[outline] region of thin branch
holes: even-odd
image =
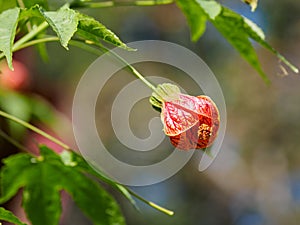
[[[148,6],[165,5],[174,3],[174,0],[139,0],[135,1],[130,1],[132,2],[126,1],[112,1],[92,2],[76,2],[70,5],[71,8],[105,8],[109,7],[126,6]]]
[[[130,72],[138,78],[146,85],[151,89],[154,91],[156,91],[156,90],[155,86],[151,83],[140,73],[131,65],[123,58],[114,52],[105,47],[100,43],[93,42],[87,41],[89,42],[82,42],[81,40],[82,45],[79,47],[83,47],[81,48],[85,49],[85,46],[94,45],[100,48],[99,50],[112,56],[118,60],[126,66],[130,71]],[[77,41],[75,42],[79,42],[81,41]],[[70,44],[72,44],[71,41]],[[95,49],[94,47],[93,49]]]
[[[131,190],[127,188],[126,188],[129,193],[133,196],[140,200],[141,201],[154,208],[170,216],[174,215],[174,212],[172,211],[162,207],[153,202],[147,200],[142,197]]]
[[[59,38],[54,36],[48,36],[50,37],[40,38],[42,39],[37,39],[30,41],[27,42],[18,47],[13,49],[13,52],[20,50],[24,48],[32,46],[37,44],[49,42],[59,41]]]
[[[17,123],[35,132],[40,135],[57,144],[62,147],[66,150],[71,150],[71,148],[67,145],[61,141],[45,132],[38,128],[32,125],[27,122],[20,119],[1,110],[0,111],[0,116],[1,116]]]
[[[44,22],[42,23],[37,27],[33,29],[28,33],[16,42],[13,47],[13,50],[18,48],[22,45],[30,40],[38,34],[49,26],[47,22]]]

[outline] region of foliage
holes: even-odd
[[[268,83],[268,79],[261,67],[255,51],[249,39],[250,38],[254,40],[275,54],[281,60],[295,72],[297,73],[298,69],[292,65],[265,41],[265,36],[263,32],[255,23],[225,7],[215,1],[197,0],[177,0],[177,4],[182,10],[186,16],[192,29],[191,28],[192,36],[192,40],[197,41],[205,30],[205,25],[207,20],[211,22],[233,47],[235,47],[238,51],[262,77]]]
[[[14,155],[4,160],[4,166],[1,172],[1,194],[0,203],[5,202],[14,196],[20,188],[23,188],[23,206],[32,224],[58,224],[61,212],[60,191],[65,190],[71,195],[75,202],[90,219],[96,224],[125,224],[118,205],[112,197],[95,181],[91,178],[85,175],[88,167],[78,155],[76,157],[74,152],[64,152],[59,155],[55,153],[50,149],[45,146],[40,146],[40,156],[33,156],[27,153],[22,153]]]
[[[126,46],[115,34],[98,21],[88,15],[82,14],[75,10],[70,8],[68,3],[56,11],[47,11],[40,5],[34,4],[37,2],[32,1],[31,8],[26,0],[26,7],[21,10],[17,7],[3,11],[0,15],[1,23],[3,27],[3,36],[0,40],[0,49],[6,58],[9,65],[12,69],[12,52],[28,45],[49,41],[56,41],[56,38],[48,39],[37,38],[38,34],[48,26],[52,28],[56,34],[62,46],[67,49],[69,43],[72,38],[76,40],[76,36],[81,37],[80,41],[84,41],[86,45],[93,44],[99,47],[99,42],[104,41],[116,46],[129,50],[133,50]],[[249,39],[250,38],[257,42],[272,52],[283,62],[295,72],[299,70],[289,62],[265,41],[265,36],[263,32],[255,23],[225,7],[216,1],[198,0],[177,0],[176,3],[186,16],[191,29],[191,36],[193,41],[197,41],[205,31],[206,22],[210,21],[227,40],[230,44],[234,46],[245,59],[253,66],[266,82],[269,80],[263,71],[258,60],[256,53]],[[36,23],[36,16],[47,23],[40,23],[39,28],[33,29],[26,35],[13,45],[13,40],[15,39],[17,24],[24,24],[24,21]],[[24,44],[35,38],[36,42]],[[78,6],[79,2],[75,1],[72,6]],[[46,6],[47,4],[41,4]]]
[[[0,44],[0,49],[4,54],[7,59],[8,64],[11,69],[12,69],[12,52],[13,44],[16,33],[17,24],[18,20],[18,17],[20,10],[19,8],[12,8],[14,9],[9,9],[5,11],[0,14],[0,22],[1,20],[0,29],[1,33]]]
[[[14,214],[9,211],[5,209],[2,207],[0,207],[0,220],[13,223],[17,225],[26,225],[26,224],[21,222]]]

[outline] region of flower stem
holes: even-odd
[[[69,44],[82,49],[97,56],[99,56],[103,55],[103,51],[100,51],[100,50],[93,47],[81,41],[75,40],[70,40]]]
[[[16,117],[1,110],[0,111],[0,116],[1,116],[8,119],[13,121],[35,132],[53,142],[57,144],[67,150],[71,150],[71,148],[67,145],[61,141],[45,132],[38,128],[32,125],[27,122],[20,119]]]
[[[121,6],[148,6],[165,5],[174,3],[174,0],[139,0],[135,1],[113,1],[93,2],[76,2],[70,5],[72,6],[69,7],[74,8],[103,8]]]
[[[41,23],[38,27],[34,28],[28,33],[15,43],[13,47],[13,50],[18,48],[24,44],[25,43],[32,39],[32,38],[45,29],[49,26],[47,22],[42,22],[44,23]]]
[[[112,55],[126,65],[127,68],[138,78],[146,85],[151,89],[154,91],[156,91],[156,90],[155,86],[151,83],[140,73],[131,65],[124,59],[120,56],[114,52],[113,51],[109,51],[109,53],[107,53]],[[106,49],[103,45],[102,48],[103,48],[107,51],[109,50],[107,49]]]
[[[38,39],[30,41],[29,41],[16,48],[13,49],[13,52],[20,50],[24,48],[28,47],[41,43],[51,42],[55,41],[59,41],[59,38],[57,37],[48,37],[44,38]]]
[[[165,208],[162,207],[158,205],[157,204],[147,200],[142,197],[131,190],[129,189],[127,189],[130,194],[135,197],[141,201],[154,208],[166,214],[171,216],[174,215],[174,212]]]
[[[100,48],[101,51],[106,53],[114,57],[120,61],[122,63],[126,65],[126,66],[131,72],[133,74],[138,78],[146,85],[151,89],[154,91],[156,91],[156,87],[151,83],[139,72],[123,58],[114,52],[115,51],[110,50],[99,43],[91,42],[84,42],[86,43],[80,42],[84,45],[79,46],[82,47],[85,49],[85,46],[88,46],[92,44],[95,45]],[[79,42],[81,41],[76,41]],[[72,44],[71,42],[70,44]]]

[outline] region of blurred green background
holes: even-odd
[[[125,7],[84,10],[87,14],[93,15],[114,32],[125,42],[150,39],[170,41],[186,47],[198,54],[208,65],[216,76],[223,90],[226,102],[228,116],[226,135],[220,153],[209,169],[201,173],[197,170],[201,154],[197,153],[181,171],[171,178],[161,183],[149,186],[132,188],[147,199],[151,200],[175,211],[175,215],[170,217],[158,212],[142,203],[138,203],[142,212],[136,211],[125,199],[112,191],[121,204],[128,225],[216,225],[282,225],[300,225],[300,152],[300,76],[292,73],[285,74],[275,56],[259,46],[255,46],[264,69],[272,81],[271,85],[267,86],[259,76],[217,32],[212,26],[208,25],[206,33],[197,43],[191,43],[188,26],[183,15],[175,5],[150,7]],[[78,81],[86,69],[97,57],[71,46],[69,51],[65,51],[58,43],[47,44],[49,52],[49,63],[44,63],[33,49],[27,49],[15,54],[15,59],[24,63],[29,71],[30,84],[26,91],[44,96],[50,103],[70,121],[71,117],[72,100]],[[264,29],[267,39],[275,48],[299,67],[300,49],[300,2],[291,0],[281,1],[259,1],[258,9],[252,14],[249,7],[238,0],[219,1],[220,2],[251,19]],[[123,150],[121,145],[117,142],[108,120],[113,98],[123,86],[135,79],[133,75],[121,72],[112,78],[97,106],[98,128],[105,142],[115,154]],[[147,126],[149,119],[158,114],[148,105],[147,100],[142,100],[133,111],[132,127],[136,126],[137,135],[143,137],[149,136]],[[62,224],[90,224],[73,204],[69,203],[64,214]],[[147,76],[163,73],[170,77],[170,68],[152,64],[136,65]],[[54,129],[62,139],[67,140],[71,145],[75,146],[71,131],[71,122],[68,127],[61,130],[59,125]],[[185,80],[184,76],[177,75],[176,81],[186,87],[190,94],[196,95],[199,90]],[[133,164],[135,159],[140,163],[150,161],[139,157],[133,158],[131,154],[130,159]],[[170,146],[167,140],[163,143],[167,153],[170,153]],[[160,159],[162,155],[154,154],[151,159],[155,160]]]

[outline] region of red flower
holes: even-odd
[[[202,95],[196,97],[187,95],[180,93],[179,88],[170,84],[158,85],[157,92],[152,94],[151,103],[156,107],[161,108],[161,119],[163,123],[165,134],[170,137],[171,143],[177,148],[182,150],[199,149],[204,149],[210,146],[217,136],[220,121],[218,109],[213,101],[207,96]]]

